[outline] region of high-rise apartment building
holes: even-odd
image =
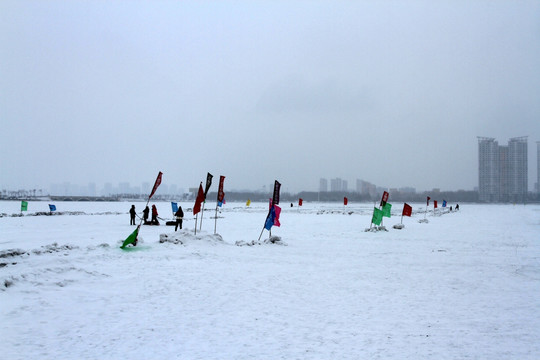
[[[508,190],[509,200],[513,202],[521,202],[527,200],[528,186],[528,155],[527,148],[528,150],[527,137],[517,137],[509,140],[508,145]]]
[[[539,194],[540,192],[540,141],[538,141],[537,144],[537,178],[536,189]]]
[[[510,201],[517,202],[524,201],[527,196],[528,187],[527,146],[527,137],[520,137],[510,139],[507,146],[499,146],[497,141],[493,138],[478,137],[479,151],[479,200],[485,202],[503,202]]]
[[[320,179],[319,191],[322,192],[327,192],[328,190],[328,183],[327,179],[323,178]]]
[[[344,180],[340,178],[330,179],[330,191],[333,192],[348,192],[348,184],[347,180]]]
[[[499,196],[500,188],[499,181],[499,148],[498,143],[494,138],[478,137],[479,151],[479,200],[485,202],[495,202],[499,201]]]

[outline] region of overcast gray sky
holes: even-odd
[[[342,177],[352,189],[357,178],[388,187],[412,186],[420,190],[439,188],[444,190],[473,189],[478,183],[478,136],[494,137],[503,145],[512,137],[529,136],[529,189],[533,188],[536,177],[536,141],[540,140],[540,1],[46,1],[4,0],[0,2],[0,187],[10,189],[44,187],[66,181],[79,184],[129,181],[133,185],[154,181],[158,171],[164,172],[163,182],[186,188],[197,186],[208,173],[226,176],[226,189],[257,189],[278,179],[286,191],[318,190],[319,178]]]

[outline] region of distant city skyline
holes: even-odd
[[[90,182],[86,184],[77,184],[69,182],[64,182],[51,184],[47,187],[18,188],[14,189],[1,186],[0,190],[9,191],[20,191],[18,190],[30,191],[34,190],[39,191],[44,195],[74,195],[97,196],[105,196],[121,194],[149,194],[153,183],[145,182],[138,184],[133,184],[127,181],[115,182],[107,182],[100,183]],[[320,184],[319,189],[303,189],[291,191],[283,184],[281,191],[290,193],[309,192],[351,192],[375,194],[382,189],[387,190],[391,189],[403,192],[417,192],[417,188],[410,186],[390,187],[378,184],[374,184],[368,181],[361,179],[356,179],[353,183],[354,187],[349,186],[349,181],[338,177],[333,178],[319,178]],[[197,189],[198,184],[189,187],[162,182],[156,193],[159,194],[184,194],[192,192]],[[271,192],[273,188],[273,184],[264,184],[255,188],[225,188],[231,191]],[[419,189],[418,192],[430,191],[432,190],[441,191],[440,187],[430,189]],[[210,191],[217,191],[217,183],[213,183]],[[322,183],[326,181],[328,185],[326,189],[322,188]],[[456,189],[459,190],[472,191],[476,189]],[[441,189],[444,191],[453,191],[455,190]]]

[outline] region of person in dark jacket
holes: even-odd
[[[143,220],[145,224],[148,223],[149,214],[149,210],[150,211],[148,206],[147,205],[143,211]]]
[[[178,227],[181,229],[182,229],[182,225],[183,219],[184,214],[181,206],[180,205],[176,213],[175,214],[176,218],[176,222],[175,231],[177,231]]]
[[[154,225],[159,225],[159,223],[158,218],[157,220],[158,214],[157,209],[155,205],[152,205],[152,217],[151,224]]]
[[[132,205],[132,206],[129,212],[130,214],[130,225],[135,225],[135,220],[136,214],[135,205]]]

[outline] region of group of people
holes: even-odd
[[[149,207],[147,205],[143,211],[143,223],[146,225],[159,225],[158,216],[158,212],[156,206],[152,204],[152,217],[150,222],[148,222],[148,219],[150,211]],[[180,205],[175,213],[175,232],[178,228],[182,229],[182,225],[183,219],[184,214],[181,206]],[[133,205],[129,211],[130,217],[130,225],[136,225],[135,219],[137,215],[136,212],[135,205]]]

